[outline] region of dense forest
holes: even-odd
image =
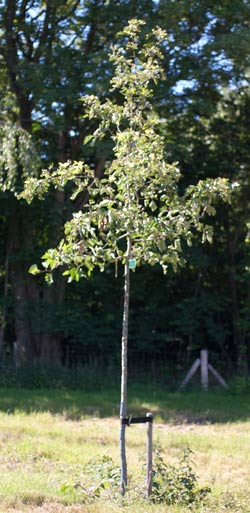
[[[95,148],[83,142],[96,127],[96,120],[86,118],[82,98],[87,94],[95,94],[104,100],[107,96],[113,71],[108,55],[111,45],[119,39],[120,30],[134,17],[145,20],[144,35],[156,25],[167,31],[168,38],[164,48],[164,80],[154,87],[153,106],[159,118],[159,131],[165,142],[166,159],[170,164],[178,162],[182,175],[180,186],[183,190],[202,179],[221,177],[238,183],[229,204],[217,204],[215,216],[209,220],[213,227],[213,240],[202,242],[198,236],[194,237],[192,246],[182,245],[185,266],[164,275],[160,267],[143,266],[131,274],[131,295],[129,348],[132,364],[144,367],[170,362],[174,369],[193,359],[194,353],[206,347],[232,371],[247,371],[250,365],[249,217],[250,213],[249,143],[250,103],[249,82],[250,6],[246,0],[222,0],[218,3],[211,0],[120,0],[4,0],[0,7],[0,227],[1,235],[0,258],[0,354],[2,364],[20,366],[40,363],[57,364],[74,367],[88,365],[111,367],[119,361],[122,311],[122,269],[111,265],[102,273],[94,272],[90,278],[70,283],[59,272],[55,274],[53,284],[48,285],[42,276],[34,276],[27,271],[33,263],[40,264],[41,257],[47,249],[56,245],[61,238],[64,222],[87,201],[85,192],[72,201],[70,188],[50,190],[43,200],[36,198],[29,204],[19,196],[27,176],[40,174],[42,168],[55,168],[60,162],[86,160],[93,169],[97,177],[102,177],[105,163],[112,158],[112,140],[105,136]]]

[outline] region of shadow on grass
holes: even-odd
[[[183,423],[195,423],[199,424],[218,423],[224,423],[232,421],[242,421],[250,419],[250,396],[249,391],[239,392],[232,388],[227,390],[217,389],[207,392],[195,391],[171,392],[165,391],[159,386],[130,385],[128,392],[128,415],[143,415],[147,412],[153,412],[156,421],[176,424]],[[42,412],[49,412],[53,414],[63,414],[65,419],[77,420],[86,417],[119,417],[119,386],[103,386],[103,390],[88,392],[78,390],[48,389],[30,390],[18,388],[0,388],[0,411],[11,414],[18,411],[27,413]]]

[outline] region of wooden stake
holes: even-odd
[[[147,488],[146,493],[146,497],[149,498],[152,492],[152,473],[153,451],[153,416],[150,412],[145,415],[150,418],[150,420],[147,424],[147,443],[146,447],[147,461],[147,479],[146,486]]]
[[[228,387],[226,382],[225,381],[214,367],[210,364],[208,364],[208,368],[220,384],[225,388],[227,388]]]
[[[207,391],[208,389],[208,351],[206,350],[201,350],[200,356],[201,364],[201,385],[204,391]]]
[[[191,367],[183,381],[180,386],[178,390],[182,390],[188,382],[195,373],[199,366],[201,365],[201,385],[204,391],[208,391],[208,371],[210,371],[221,385],[227,388],[227,385],[225,381],[212,365],[208,363],[208,350],[201,350],[200,354],[200,358],[197,358]]]
[[[191,367],[184,379],[179,388],[179,390],[180,390],[185,387],[185,386],[195,373],[198,368],[199,367],[201,362],[199,358],[197,358]]]

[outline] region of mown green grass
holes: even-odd
[[[97,500],[87,496],[92,485],[99,482],[94,470],[105,454],[111,457],[115,466],[119,466],[119,422],[118,417],[119,389],[106,387],[101,391],[90,392],[63,390],[44,390],[0,389],[0,512],[14,512],[89,513],[121,511],[121,500],[119,494],[114,499],[109,490]],[[205,502],[191,507],[191,511],[199,513],[238,513],[249,513],[250,493],[250,461],[248,457],[250,446],[250,404],[248,391],[241,392],[231,389],[226,391],[218,389],[208,393],[196,392],[168,393],[159,388],[129,386],[129,412],[134,415],[153,410],[155,418],[154,429],[154,444],[161,447],[166,461],[174,465],[178,460],[178,455],[188,446],[192,451],[193,468],[198,478],[199,486],[209,486],[212,492]],[[185,513],[189,511],[188,507],[181,506],[151,505],[144,498],[144,469],[146,436],[145,425],[137,425],[127,429],[128,466],[131,485],[123,504],[123,511],[138,513]]]
[[[201,391],[183,392],[169,392],[158,385],[130,385],[128,393],[128,413],[137,414],[152,410],[158,421],[171,422],[188,422],[193,420],[197,423],[211,422],[225,422],[243,420],[250,420],[250,387],[242,391],[232,387],[227,390],[217,388],[205,393]],[[103,418],[117,416],[119,412],[119,386],[108,387],[104,385],[99,391],[86,390],[42,389],[37,390],[0,388],[0,411],[11,413],[18,411],[27,413],[36,412],[49,412],[63,415],[67,418],[76,420],[87,416]]]

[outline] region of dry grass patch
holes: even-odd
[[[199,486],[211,486],[212,492],[205,503],[190,507],[182,506],[154,505],[137,496],[132,489],[127,493],[122,509],[120,497],[112,498],[111,491],[93,500],[87,500],[83,490],[88,490],[99,477],[92,471],[105,454],[112,459],[114,467],[119,465],[119,422],[117,418],[111,417],[104,418],[79,416],[75,419],[65,413],[35,412],[26,413],[16,410],[11,413],[0,413],[0,513],[116,513],[120,511],[124,513],[217,513],[249,513],[250,493],[250,461],[248,457],[250,441],[250,421],[220,423],[188,423],[186,418],[180,423],[180,416],[176,417],[178,422],[163,423],[162,419],[154,424],[154,444],[160,446],[168,463],[175,464],[181,451],[188,447],[194,452],[191,456]],[[143,492],[145,472],[145,455],[146,429],[145,425],[136,425],[127,429],[128,469],[132,481]],[[150,402],[147,409],[152,410]]]

